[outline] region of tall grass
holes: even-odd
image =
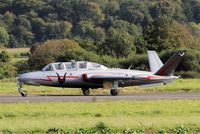
[[[18,55],[22,53],[26,53],[30,51],[28,50],[31,48],[6,48],[5,51],[14,56],[14,55]]]

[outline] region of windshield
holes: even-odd
[[[42,71],[53,71],[53,67],[52,64],[49,64],[43,68]]]

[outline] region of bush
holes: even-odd
[[[56,61],[56,60],[59,56],[64,55],[67,50],[67,52],[71,52],[70,50],[78,49],[82,49],[81,48],[78,43],[68,39],[65,39],[61,40],[49,40],[43,43],[37,44],[34,45],[30,50],[31,54],[30,54],[28,62],[32,70],[39,70],[43,68],[46,64]],[[38,64],[35,64],[36,63]]]
[[[181,78],[200,78],[200,73],[199,72],[189,71],[183,71],[179,72],[176,74],[181,76]]]
[[[149,69],[149,64],[148,59],[146,54],[141,54],[143,55],[134,55],[130,57],[127,59],[121,59],[119,62],[119,63],[121,66],[122,67],[128,69],[132,63],[132,67],[131,67],[132,69],[145,70],[149,70],[148,67]]]
[[[11,56],[7,55],[9,54],[4,51],[0,52],[0,62],[5,62],[3,63],[9,62],[11,58],[9,57]]]
[[[183,59],[177,69],[177,71],[193,71],[200,72],[200,52],[197,50],[189,50],[191,49],[187,50],[185,55]],[[165,50],[162,54],[161,52],[161,57],[162,61],[164,61],[163,63],[167,61],[177,50],[170,50],[166,51]]]
[[[30,71],[30,67],[27,60],[22,60],[17,62],[16,62],[14,66],[16,67],[18,73],[22,73]]]

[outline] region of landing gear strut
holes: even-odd
[[[90,95],[90,91],[89,88],[83,88],[81,89],[83,94],[83,95],[88,96]]]
[[[26,97],[28,95],[27,91],[26,91],[22,89],[23,85],[23,83],[19,81],[18,80],[18,84],[19,88],[18,86],[18,91],[22,97]]]

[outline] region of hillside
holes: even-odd
[[[78,41],[84,49],[91,49],[96,52],[98,47],[103,47],[102,53],[120,56],[127,56],[129,53],[134,52],[140,53],[147,49],[155,49],[160,51],[167,48],[175,48],[179,47],[194,48],[197,44],[199,47],[200,29],[200,17],[199,13],[200,9],[200,0],[192,0],[190,1],[182,0],[173,1],[163,0],[154,1],[144,0],[67,0],[8,0],[0,2],[0,42],[8,47],[28,47],[38,42],[43,42],[52,39],[60,39],[67,38]],[[130,48],[132,52],[124,52],[125,50],[118,54],[114,51],[115,47],[121,47],[122,51],[126,47]],[[108,51],[103,52],[104,49]]]
[[[145,55],[142,55],[138,58],[137,54],[142,54],[146,53],[146,50],[154,50],[161,53],[165,62],[168,57],[166,55],[171,55],[176,49],[184,49],[189,50],[188,56],[179,71],[199,71],[200,60],[199,56],[200,50],[200,0],[174,0],[176,1],[168,0],[100,0],[44,0],[7,0],[5,1],[0,1],[0,47],[14,48],[25,47],[32,47],[30,58],[28,62],[29,67],[33,64],[36,59],[30,59],[33,57],[38,57],[38,55],[34,55],[38,45],[46,44],[50,43],[56,45],[55,43],[65,40],[69,41],[67,48],[72,48],[73,44],[78,44],[76,49],[71,52],[70,50],[63,51],[50,57],[40,56],[41,57],[49,58],[51,60],[41,60],[41,65],[31,68],[33,70],[39,69],[46,64],[42,61],[56,61],[73,59],[80,60],[89,60],[103,63],[109,66],[116,66],[125,67],[129,66],[132,61],[136,60],[136,66],[142,66],[144,69],[147,64],[144,60]],[[58,53],[53,51],[51,52]]]

